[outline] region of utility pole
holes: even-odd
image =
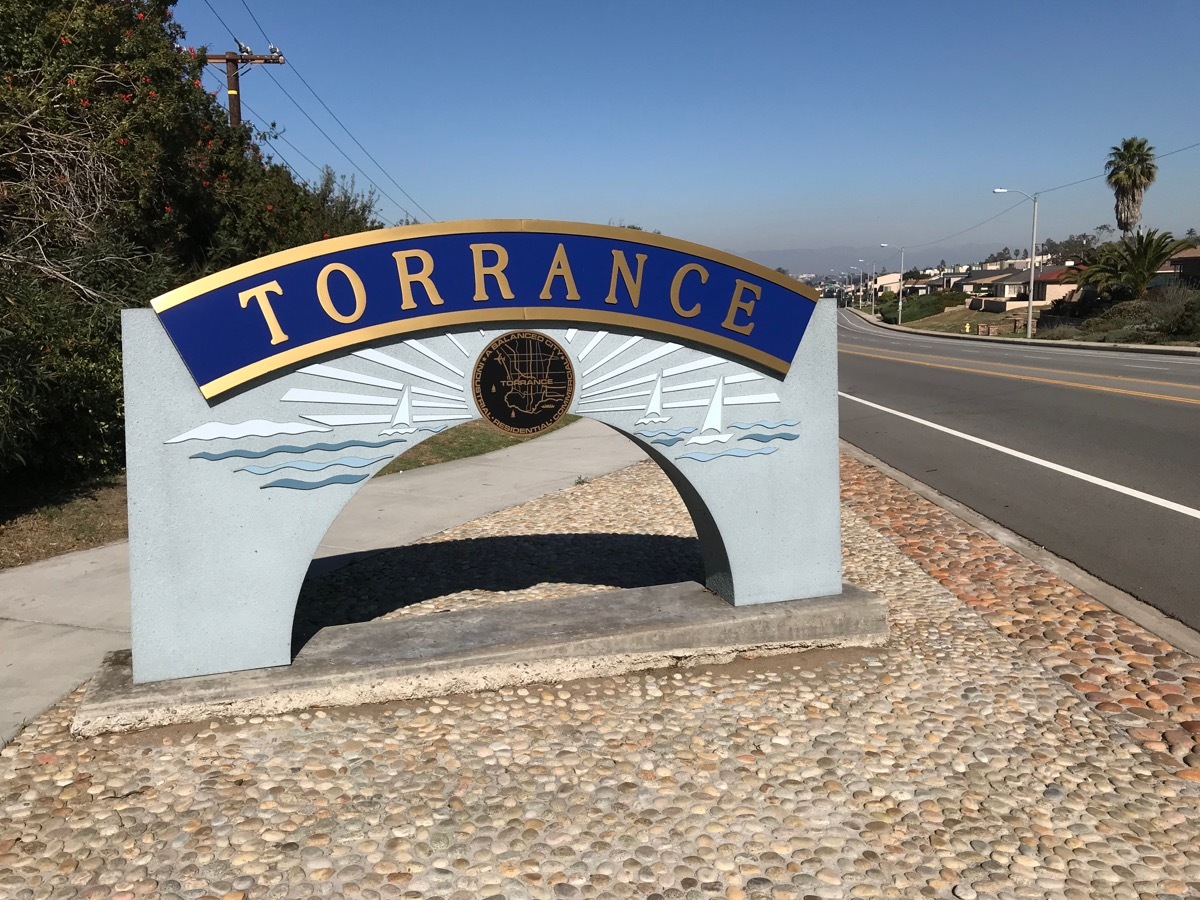
[[[240,96],[240,82],[239,69],[241,65],[252,64],[284,64],[285,59],[277,48],[271,46],[269,55],[254,54],[249,47],[239,41],[239,48],[237,52],[231,51],[221,54],[206,54],[206,61],[211,64],[224,63],[227,83],[228,107],[229,120],[231,127],[238,128],[242,123]]]

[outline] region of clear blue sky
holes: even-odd
[[[1196,94],[1200,73],[1200,3],[1176,2],[840,2],[524,2],[245,0],[267,34],[293,65],[253,67],[241,80],[247,118],[277,122],[296,149],[277,142],[279,153],[305,177],[314,173],[301,154],[349,175],[355,170],[279,89],[269,72],[380,187],[424,221],[428,218],[385,177],[309,93],[298,71],[403,189],[437,220],[528,217],[635,224],[737,253],[776,249],[925,244],[970,227],[1022,199],[990,193],[998,185],[1033,193],[1102,173],[1108,148],[1131,135],[1146,137],[1160,154],[1200,141]],[[1200,225],[1200,151],[1199,147],[1159,160],[1160,172],[1144,203],[1143,224],[1181,232]],[[1045,194],[1039,204],[1039,240],[1114,223],[1111,192],[1100,179]],[[204,0],[181,0],[175,11],[191,42],[223,53],[233,41]],[[1028,245],[1031,207],[1028,203],[946,244]],[[263,53],[267,42],[241,0],[208,0],[241,40]],[[382,213],[396,219],[401,211],[385,198]],[[210,90],[224,79],[210,66]]]

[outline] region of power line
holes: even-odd
[[[918,249],[936,245],[960,236],[984,225],[1002,216],[1029,201],[1023,198],[1015,204],[988,218],[974,225],[946,237],[933,241],[915,245],[906,245],[906,249]],[[1105,177],[1106,173],[1099,174],[1065,184],[1041,190],[1035,193],[1040,195],[1071,187]],[[1157,154],[1155,158],[1160,159],[1174,155],[1200,146],[1200,141],[1162,154]]]
[[[267,70],[272,80],[305,117],[347,161],[356,170],[384,197],[392,203],[404,213],[406,217],[416,218],[402,204],[397,201],[381,187],[356,163],[308,113],[281,83]]]
[[[984,225],[1022,205],[1027,200],[1022,200],[1017,203],[986,219],[978,223],[951,235],[934,241],[913,245],[906,245],[905,249],[917,249],[940,244],[969,232]]]
[[[401,186],[389,172],[366,148],[316,92],[296,67],[294,62],[290,62],[291,67],[302,83],[326,111],[350,138],[354,143],[397,189],[418,209],[431,221],[436,221],[434,217]],[[274,46],[246,0],[240,0],[270,47]]]
[[[233,31],[208,0],[204,0],[206,5],[230,35],[236,45],[241,43]]]
[[[1039,195],[1059,190],[1105,177],[1107,173],[1100,173],[1100,174],[1043,190],[1037,192]],[[1155,155],[1155,159],[1162,159],[1200,146],[1200,142],[1197,142],[1168,152]]]

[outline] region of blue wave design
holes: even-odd
[[[650,442],[652,444],[656,444],[668,446],[672,446],[684,440],[684,437],[672,437],[665,439],[655,439]]]
[[[733,424],[729,427],[741,430],[747,430],[753,428],[776,429],[782,427],[793,427],[799,424],[799,420],[790,419],[776,422],[767,422],[749,423],[741,422]]]
[[[775,452],[779,448],[771,447],[764,447],[759,449],[751,450],[744,448],[735,448],[716,454],[710,454],[695,452],[681,455],[676,459],[689,459],[701,462],[706,462],[729,456],[743,458],[758,455],[767,455]]]
[[[798,439],[798,435],[793,433],[785,432],[780,432],[772,434],[762,434],[756,433],[739,436],[738,441],[753,440],[762,443],[766,443],[778,439],[782,439],[788,441],[792,441]]]
[[[333,476],[317,482],[307,482],[296,479],[287,478],[261,485],[261,489],[272,488],[283,488],[301,490],[313,490],[336,484],[355,484],[369,477],[369,474],[352,474],[346,473]]]
[[[362,468],[391,458],[385,455],[373,458],[365,458],[353,456],[342,457],[331,461],[299,460],[281,463],[271,466],[249,466],[236,470],[258,475],[266,475],[282,469],[297,469],[309,472],[321,471],[334,466],[345,466],[351,468]]]
[[[190,459],[200,459],[215,461],[231,458],[258,459],[278,453],[294,453],[301,454],[316,451],[338,451],[353,447],[372,449],[408,442],[402,438],[371,442],[351,440],[333,444],[329,443],[320,443],[304,447],[292,445],[282,445],[259,451],[243,449],[234,449],[218,453],[206,451],[191,455]]]
[[[696,427],[686,427],[681,429],[663,430],[650,432],[644,431],[635,432],[636,435],[649,438],[659,437],[664,435],[672,437],[689,434],[695,431]]]

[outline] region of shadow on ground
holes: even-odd
[[[322,627],[367,621],[426,600],[466,590],[515,591],[541,583],[599,584],[630,588],[689,581],[704,583],[703,563],[698,539],[656,535],[588,533],[491,537],[406,546],[368,554],[349,554],[347,565],[328,571],[348,557],[316,561],[303,585],[298,602],[292,636],[293,656]]]

